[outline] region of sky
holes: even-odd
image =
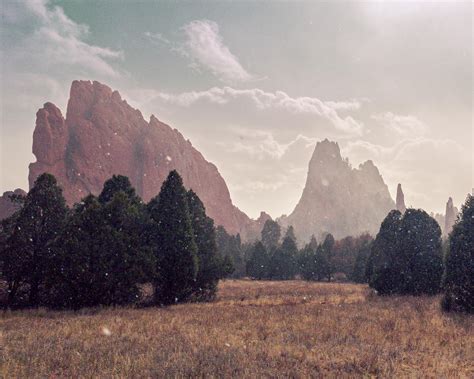
[[[407,205],[435,212],[443,212],[449,195],[459,206],[474,186],[474,159],[472,49],[472,2],[398,2],[394,1],[362,2],[229,1],[225,2],[97,1],[7,0],[1,2],[0,47],[1,69],[0,114],[0,192],[20,187],[27,189],[28,164],[36,160],[31,150],[36,111],[47,101],[55,103],[65,113],[70,85],[74,79],[97,80],[115,89],[147,118],[152,114],[180,131],[207,159],[215,164],[228,185],[234,204],[253,218],[264,210],[274,217],[291,213],[300,197],[305,183],[309,161],[317,141],[327,138],[338,142],[343,156],[348,158],[354,168],[369,158],[377,165],[394,199],[397,182],[402,184]]]

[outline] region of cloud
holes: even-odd
[[[111,65],[110,61],[122,58],[122,52],[105,47],[101,47],[87,43],[83,39],[90,33],[87,25],[79,24],[70,19],[59,6],[51,6],[47,0],[29,0],[22,3],[7,2],[4,6],[8,9],[4,12],[9,15],[6,22],[2,27],[2,32],[8,33],[10,28],[27,23],[35,29],[30,33],[24,33],[11,50],[5,56],[6,64],[11,66],[12,71],[18,72],[23,69],[29,68],[36,73],[40,70],[47,72],[54,69],[69,70],[72,66],[76,71],[112,78],[120,77],[120,73]]]
[[[214,87],[204,91],[193,91],[176,94],[172,94],[150,90],[135,95],[151,101],[157,99],[167,103],[185,107],[190,106],[198,102],[204,101],[213,104],[222,105],[239,100],[245,100],[250,101],[258,110],[280,110],[295,114],[307,114],[319,116],[324,118],[331,122],[334,127],[339,130],[350,134],[361,135],[363,130],[363,124],[350,116],[341,117],[337,111],[351,111],[360,109],[362,101],[355,100],[338,102],[336,101],[323,101],[317,98],[311,97],[292,97],[282,91],[268,92],[258,88],[250,89],[236,89],[226,86],[224,87]]]
[[[405,116],[393,114],[392,112],[388,112],[380,114],[374,115],[371,118],[375,120],[390,130],[402,136],[407,137],[415,137],[424,135],[428,129],[426,125],[416,117],[411,115]]]
[[[315,138],[311,138],[300,134],[296,136],[296,138],[286,143],[281,143],[276,140],[272,132],[261,130],[239,128],[233,130],[235,134],[237,134],[240,141],[231,143],[228,147],[229,152],[245,153],[261,160],[267,157],[275,159],[281,159],[293,147],[297,145],[302,145],[303,148],[314,147],[316,140]]]
[[[155,43],[160,44],[171,45],[172,43],[170,40],[165,37],[160,33],[145,32],[144,34],[146,38]]]
[[[183,49],[183,53],[192,60],[192,64],[196,67],[207,69],[214,75],[222,81],[226,83],[245,82],[253,79],[253,76],[245,70],[237,58],[224,43],[223,39],[219,32],[219,27],[217,23],[207,20],[195,20],[185,25],[183,29],[186,36],[186,41]]]

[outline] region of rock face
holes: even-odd
[[[447,236],[451,231],[456,220],[457,216],[459,212],[457,208],[453,206],[453,201],[451,197],[450,196],[446,205],[445,217],[444,221],[445,221],[444,225],[443,234]]]
[[[406,210],[405,202],[404,198],[404,194],[400,182],[397,187],[396,202],[396,209],[402,213],[403,214]]]
[[[355,236],[365,232],[373,234],[379,231],[380,224],[390,210],[394,209],[395,205],[383,180],[377,168],[371,160],[360,165],[359,169],[352,169],[348,161],[342,158],[339,147],[337,143],[325,140],[317,144],[310,162],[306,184],[299,202],[292,213],[279,219],[282,226],[293,225],[299,242],[308,242],[313,234],[318,238],[324,233],[328,232],[333,234],[335,238],[340,238],[350,235]]]
[[[215,166],[209,162],[176,130],[161,122],[153,115],[147,123],[139,110],[134,109],[123,100],[119,93],[100,83],[87,81],[74,81],[71,86],[70,95],[65,119],[55,104],[47,103],[37,112],[36,125],[33,138],[33,152],[38,160],[30,165],[29,178],[30,189],[38,175],[48,172],[55,176],[63,189],[65,197],[69,205],[79,201],[89,193],[99,194],[104,182],[114,174],[119,174],[128,176],[142,199],[148,201],[159,193],[162,184],[170,170],[176,169],[182,177],[185,186],[194,190],[202,200],[209,216],[213,218],[216,224],[224,226],[229,233],[233,234],[241,232],[255,224],[246,215],[233,205],[226,184]]]
[[[4,192],[2,196],[0,196],[0,220],[8,217],[18,210],[21,206],[17,203],[13,202],[10,197],[13,195],[20,196],[26,196],[26,192],[21,189],[15,189],[14,191],[10,191]]]
[[[246,225],[243,229],[241,233],[242,240],[251,242],[253,241],[260,240],[261,236],[261,232],[266,221],[268,220],[272,220],[272,217],[268,214],[262,210],[258,219],[251,223]]]

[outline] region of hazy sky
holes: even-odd
[[[1,2],[1,154],[0,191],[27,187],[28,164],[34,160],[31,149],[36,110],[50,100],[65,112],[70,84],[73,79],[97,80],[117,90],[147,118],[153,113],[161,120],[180,130],[207,159],[216,164],[229,187],[234,204],[254,218],[263,209],[275,217],[291,212],[299,198],[306,179],[307,166],[316,141],[325,138],[336,140],[354,167],[371,158],[379,168],[393,196],[398,182],[402,183],[407,205],[424,208],[429,211],[443,211],[449,195],[458,206],[474,185],[474,137],[472,119],[472,2],[251,2],[247,1],[187,3],[148,1],[5,1]]]

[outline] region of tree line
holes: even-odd
[[[0,228],[0,278],[6,288],[5,305],[9,307],[33,307],[42,306],[72,309],[102,305],[115,305],[134,304],[140,301],[144,283],[151,283],[153,289],[150,304],[164,305],[188,301],[206,301],[214,298],[219,280],[232,272],[230,261],[218,254],[213,220],[206,215],[203,203],[192,190],[186,190],[178,173],[172,170],[160,189],[160,193],[146,204],[138,197],[128,178],[123,176],[114,176],[106,182],[99,196],[89,195],[69,210],[55,177],[46,173],[38,177],[33,187],[25,197],[17,197],[13,200],[21,203],[21,208],[9,218],[2,220]]]
[[[239,236],[227,236],[224,230],[219,231],[221,243],[217,242],[222,256],[228,256],[233,263],[235,270],[231,276],[236,277],[248,277],[259,280],[287,280],[301,277],[306,280],[325,281],[330,281],[334,279],[343,279],[358,282],[365,282],[365,264],[369,255],[372,238],[369,234],[364,234],[358,237],[347,237],[337,241],[330,233],[322,237],[322,243],[318,243],[315,237],[301,249],[298,248],[293,226],[288,227],[282,237],[281,226],[275,221],[267,219],[262,230],[260,239],[252,244],[242,244]]]
[[[381,295],[404,294],[414,295],[444,293],[442,309],[474,312],[474,197],[469,194],[444,250],[442,244],[440,227],[434,219],[421,209],[409,209],[403,214],[396,210],[389,212],[374,240],[369,234],[337,240],[330,234],[323,235],[319,244],[314,236],[299,250],[293,227],[289,225],[283,236],[280,225],[276,221],[266,220],[259,241],[243,244],[239,235],[229,235],[222,226],[215,227],[212,219],[207,216],[202,202],[192,190],[186,190],[178,173],[171,170],[158,195],[146,204],[139,198],[127,177],[117,175],[105,182],[99,196],[89,195],[69,209],[54,176],[46,173],[38,177],[33,187],[25,197],[15,196],[11,200],[21,203],[20,210],[0,223],[0,288],[6,288],[5,305],[9,307],[47,306],[53,308],[75,309],[100,305],[122,305],[143,302],[143,287],[151,284],[152,294],[147,303],[153,305],[165,305],[189,301],[207,301],[215,298],[218,281],[229,276],[235,278],[248,277],[259,280],[286,280],[298,278],[314,281],[329,281],[342,278],[360,283],[367,283]]]
[[[329,281],[340,275],[353,282],[366,283],[381,295],[431,295],[443,292],[442,306],[444,310],[459,310],[474,313],[474,203],[473,196],[469,195],[448,240],[443,246],[440,228],[436,220],[420,209],[409,209],[403,214],[396,210],[391,211],[385,218],[375,239],[368,235],[349,237],[337,241],[328,233],[319,244],[314,237],[302,249],[298,250],[293,229],[290,225],[282,239],[280,226],[276,221],[267,220],[261,233],[261,239],[250,245],[240,243],[240,238],[231,236],[222,239],[228,243],[223,245],[222,253],[229,255],[230,260],[239,262],[239,276],[246,276],[259,280],[284,280],[298,278],[314,281]]]

